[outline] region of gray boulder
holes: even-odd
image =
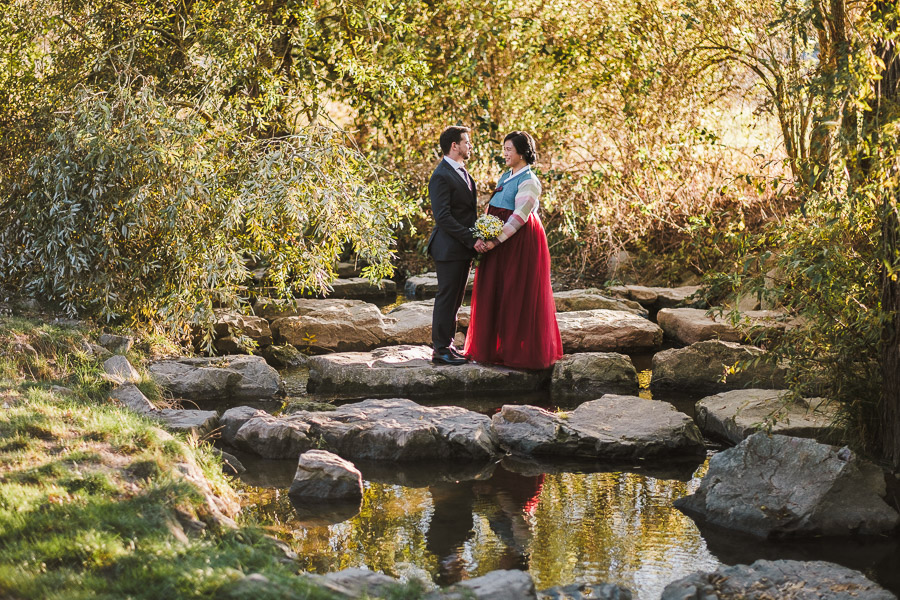
[[[336,572],[328,573],[324,575],[312,574],[305,575],[310,581],[334,594],[339,598],[355,599],[364,598],[382,598],[392,594],[398,594],[403,588],[400,582],[382,573],[360,568],[350,568]]]
[[[660,345],[663,339],[663,331],[658,325],[631,312],[601,309],[594,310],[563,312],[556,315],[564,350],[568,353],[586,352],[633,351],[652,349]]]
[[[126,383],[115,388],[108,395],[109,399],[120,403],[136,413],[144,415],[152,415],[158,410],[134,383]]]
[[[710,459],[708,471],[696,492],[675,502],[675,506],[696,519],[729,529],[745,532],[762,538],[785,537],[837,536],[856,534],[881,534],[893,530],[900,520],[900,515],[883,501],[886,489],[884,474],[879,467],[857,458],[849,451],[802,438],[755,433],[734,447],[718,453]]]
[[[297,418],[293,415],[286,417],[277,417],[267,414],[253,416],[243,424],[235,434],[232,442],[235,447],[257,454],[265,458],[296,458],[302,453],[313,448],[316,440],[312,434],[310,425],[301,418]]]
[[[800,437],[806,437],[826,441],[835,436],[834,422],[837,416],[836,406],[821,398],[806,398],[796,399],[783,390],[744,389],[721,393],[701,399],[695,407],[695,421],[705,435],[726,440],[735,445],[762,427],[769,426],[771,433]]]
[[[532,578],[527,572],[516,570],[497,570],[480,577],[462,581],[445,589],[432,592],[426,596],[426,600],[527,600],[532,599],[536,600],[537,596]]]
[[[750,565],[721,566],[715,571],[706,573],[698,572],[666,585],[660,600],[818,600],[825,598],[832,600],[897,600],[895,596],[868,579],[861,573],[836,564],[822,561],[759,560]]]
[[[296,473],[288,494],[294,498],[302,498],[306,500],[361,500],[363,491],[363,482],[361,473],[352,463],[332,453],[322,450],[310,450],[300,455]]]
[[[601,290],[592,288],[563,291],[553,293],[557,312],[565,312],[602,309],[630,312],[643,317],[648,317],[648,311],[637,302],[630,300],[613,298],[603,294]]]
[[[98,341],[100,345],[111,353],[125,355],[131,348],[135,339],[129,336],[123,336],[112,334],[101,334]]]
[[[431,361],[431,347],[405,345],[379,348],[371,352],[350,352],[311,357],[309,364],[310,370],[307,390],[317,393],[339,393],[346,397],[425,395],[462,395],[468,393],[508,393],[537,390],[549,381],[551,371],[524,371],[472,363],[459,366],[434,365]]]
[[[581,353],[565,356],[555,364],[551,381],[551,391],[553,396],[595,398],[607,393],[637,394],[639,388],[637,378],[637,373],[631,359],[626,355],[615,353]]]
[[[770,337],[785,330],[796,326],[800,322],[795,319],[789,319],[783,312],[768,310],[754,310],[742,312],[737,326],[733,326],[729,318],[721,314],[708,315],[706,310],[691,308],[666,308],[657,313],[657,321],[667,336],[684,344],[691,344],[701,341],[717,339],[725,341],[739,342],[751,339],[760,334],[765,334]]]
[[[124,356],[118,355],[114,355],[104,361],[103,366],[105,372],[111,379],[117,383],[123,383],[128,382],[135,383],[140,381],[140,375],[137,371]]]
[[[224,442],[231,445],[235,445],[235,437],[238,431],[246,422],[255,417],[268,415],[265,411],[247,406],[240,406],[229,409],[220,416],[221,438]]]
[[[455,406],[425,407],[404,399],[383,400],[370,400],[342,406],[330,412],[299,411],[283,417],[257,416],[247,421],[235,435],[235,446],[269,458],[295,458],[299,453],[314,447],[325,449],[349,460],[388,460],[392,461],[459,460],[482,461],[491,459],[500,452],[488,417]]]
[[[319,305],[306,305],[302,315],[284,317],[274,320],[271,325],[277,340],[316,352],[364,351],[383,345],[387,339],[382,313],[375,305],[358,300],[320,301],[312,300]]]
[[[218,414],[214,411],[208,411],[192,409],[162,409],[157,412],[155,416],[165,424],[168,429],[188,433],[197,438],[206,436],[215,430],[219,423]]]
[[[665,350],[654,354],[652,358],[652,368],[651,389],[675,389],[716,392],[753,387],[781,389],[785,387],[785,370],[762,359],[755,365],[749,365],[737,371],[732,370],[738,363],[764,357],[765,351],[756,347],[715,340],[694,343],[689,347]]]
[[[284,385],[277,371],[268,365],[262,357],[242,355],[231,355],[215,358],[190,358],[162,361],[149,365],[150,374],[157,383],[171,392],[174,396],[194,400],[223,400],[227,399],[250,400],[264,400],[273,399],[284,394]]]
[[[703,437],[691,419],[667,403],[630,396],[620,396],[607,394],[597,400],[586,402],[570,413],[553,413],[537,407],[525,405],[506,405],[492,417],[493,428],[502,446],[519,455],[573,457],[615,460],[626,460],[654,456],[699,455],[704,453]]]
[[[307,355],[303,354],[295,347],[291,345],[271,345],[262,349],[260,354],[271,367],[278,369],[301,367],[306,365],[308,360]]]

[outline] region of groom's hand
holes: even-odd
[[[479,239],[475,241],[474,249],[479,253],[483,253],[487,251],[487,247],[484,241]]]

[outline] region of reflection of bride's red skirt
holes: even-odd
[[[493,250],[483,254],[476,271],[471,306],[471,316],[464,352],[470,358],[478,362],[528,369],[544,369],[555,363],[562,355],[562,345],[555,314],[555,307],[550,279],[550,258],[545,232],[538,216],[532,212],[525,224],[512,236]],[[513,211],[490,206],[488,212],[505,222]]]

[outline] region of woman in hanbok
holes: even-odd
[[[476,271],[471,306],[471,316],[464,351],[468,358],[477,362],[526,369],[544,369],[553,365],[563,354],[550,279],[550,256],[545,232],[537,212],[542,187],[531,167],[537,159],[534,140],[527,132],[513,131],[505,137],[503,147],[504,159],[510,170],[501,175],[486,212],[499,218],[504,224],[502,231],[495,239],[486,242],[487,251],[482,256]]]

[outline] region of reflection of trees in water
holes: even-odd
[[[691,484],[675,480],[661,480],[630,473],[621,472],[583,475],[567,474],[547,475],[539,503],[531,520],[534,533],[531,547],[541,549],[531,560],[530,570],[538,588],[579,581],[606,581],[618,583],[637,591],[651,587],[661,589],[668,582],[683,574],[718,563],[707,550],[692,521],[671,506],[673,500],[689,493]]]
[[[615,581],[645,594],[692,570],[717,566],[691,521],[671,506],[672,501],[696,488],[696,482],[658,479],[631,473],[520,475],[498,467],[488,480],[436,483],[428,487],[412,488],[382,483],[367,482],[360,513],[347,521],[330,526],[302,527],[285,492],[258,490],[254,498],[258,520],[291,545],[301,558],[304,570],[323,572],[362,565],[395,577],[410,574],[428,576],[441,586],[499,569],[529,569],[539,589],[579,581]]]

